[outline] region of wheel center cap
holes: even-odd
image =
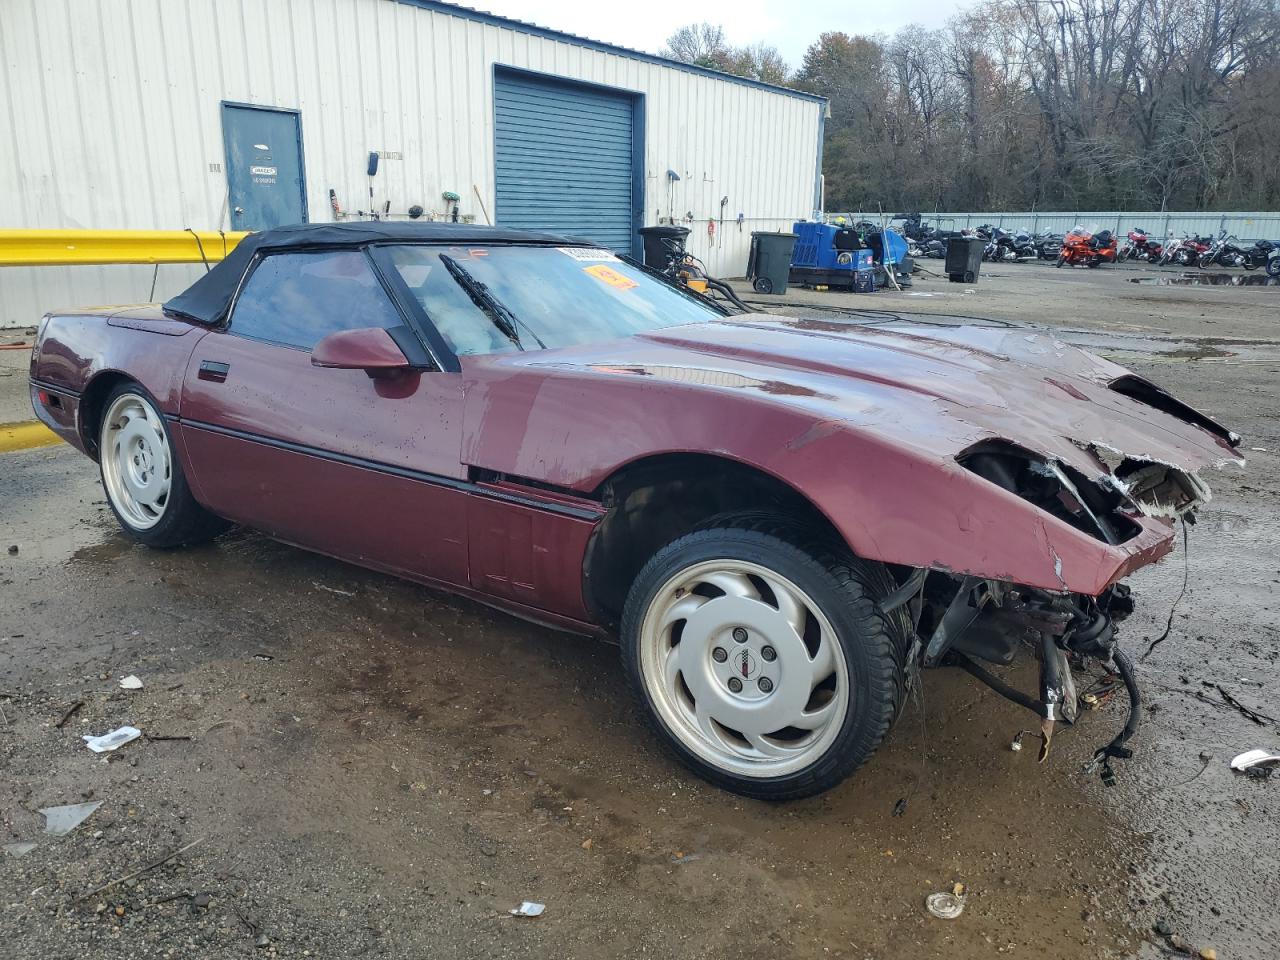
[[[736,674],[745,680],[754,678],[759,672],[759,661],[750,651],[744,648],[737,651],[733,656],[733,661]]]

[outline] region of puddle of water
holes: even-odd
[[[1184,273],[1174,276],[1152,276],[1128,278],[1129,282],[1142,285],[1174,285],[1249,286],[1280,286],[1280,278],[1269,277],[1263,274],[1191,273]]]

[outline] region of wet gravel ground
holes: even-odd
[[[34,840],[25,857],[0,852],[0,953],[17,957],[826,957],[1161,957],[1211,946],[1219,957],[1273,957],[1280,926],[1274,907],[1280,864],[1280,777],[1258,782],[1229,771],[1230,756],[1257,745],[1280,750],[1277,724],[1252,722],[1223,702],[1217,686],[1261,713],[1279,716],[1280,436],[1276,390],[1280,361],[1248,305],[1238,306],[1253,352],[1207,352],[1198,360],[1155,336],[1135,346],[1131,321],[1113,338],[1101,319],[1086,324],[1099,352],[1128,350],[1127,363],[1244,433],[1249,466],[1209,476],[1216,497],[1179,552],[1134,579],[1139,611],[1122,628],[1133,651],[1161,632],[1187,568],[1190,586],[1175,609],[1171,635],[1138,670],[1152,710],[1112,789],[1080,766],[1123,722],[1119,703],[1108,703],[1056,737],[1047,763],[1008,745],[1036,719],[954,671],[926,673],[923,702],[909,706],[882,752],[851,781],[821,798],[780,806],[745,801],[707,787],[670,762],[644,732],[623,684],[614,648],[521,623],[497,612],[237,531],[204,548],[160,553],[127,544],[115,531],[91,463],[63,446],[0,456],[0,845]],[[69,835],[45,836],[39,807],[100,799],[103,805]],[[924,896],[965,883],[966,911],[952,922],[928,916]],[[110,754],[93,755],[80,738],[130,723],[146,735]],[[513,919],[506,912],[528,898],[548,905],[538,920]],[[196,846],[133,879],[100,888],[194,842]],[[1010,678],[1033,689],[1034,670],[1024,662]],[[129,673],[142,678],[143,690],[118,688]]]

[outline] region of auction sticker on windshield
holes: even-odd
[[[604,264],[597,264],[592,266],[584,268],[584,272],[611,286],[621,290],[627,290],[638,286],[637,282]]]
[[[614,262],[618,261],[618,257],[610,251],[596,248],[565,247],[556,249],[560,252],[580,262]]]

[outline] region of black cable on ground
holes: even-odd
[[[1149,646],[1139,660],[1145,661],[1155,649],[1159,645],[1167,639],[1171,632],[1172,622],[1176,609],[1186,593],[1189,578],[1188,525],[1184,517],[1182,521],[1184,564],[1182,584],[1178,594],[1170,608],[1165,629]]]

